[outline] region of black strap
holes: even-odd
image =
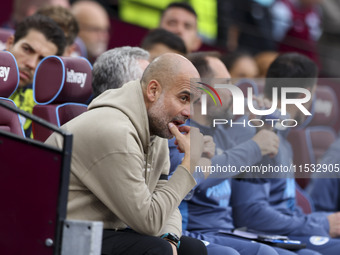
[[[168,180],[168,175],[164,174],[162,174],[159,179],[160,180]]]

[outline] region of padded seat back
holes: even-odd
[[[15,106],[15,104],[12,100],[8,99],[15,91],[17,88],[20,80],[19,75],[18,69],[16,61],[14,57],[10,52],[6,51],[0,51],[0,100],[5,103]],[[20,136],[25,136],[24,133],[23,128],[21,124],[19,115],[6,109],[7,108],[0,107],[0,130],[10,132]]]
[[[42,60],[37,69],[34,77],[33,88],[33,93],[34,99],[37,104],[33,109],[33,114],[38,116],[58,126],[62,126],[63,124],[87,110],[87,105],[84,104],[89,100],[92,93],[92,88],[91,84],[92,78],[92,67],[86,58],[78,57],[65,57],[49,56]],[[32,127],[34,139],[45,141],[52,132],[41,126],[33,122]]]

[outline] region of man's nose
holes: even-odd
[[[38,57],[34,56],[30,57],[26,60],[26,66],[33,70],[35,70],[35,69],[37,66],[39,62],[39,61]]]
[[[182,115],[186,117],[186,118],[190,118],[191,111],[192,109],[191,105],[187,104],[189,105],[185,107],[182,112]]]

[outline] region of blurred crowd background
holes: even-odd
[[[199,33],[203,43],[199,50],[216,49],[223,53],[242,49],[254,55],[264,51],[275,51],[284,52],[294,50],[306,54],[317,62],[321,69],[320,75],[326,77],[337,77],[337,67],[340,61],[340,14],[340,2],[335,0],[216,0],[184,0],[192,5],[198,15],[198,25]],[[162,10],[170,3],[175,1],[169,0],[97,0],[106,9],[111,21],[109,47],[112,48],[126,45],[139,46],[141,41],[149,29],[158,27]],[[4,1],[0,10],[0,21],[3,27],[10,21],[17,18],[17,14],[29,0],[23,1],[12,1]],[[298,2],[303,8],[294,8],[293,2]],[[70,0],[69,5],[76,1]],[[21,13],[21,19],[25,14]]]

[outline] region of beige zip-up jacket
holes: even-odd
[[[121,229],[129,227],[142,234],[157,236],[169,232],[181,235],[181,216],[178,209],[180,202],[195,185],[195,180],[183,166],[179,166],[169,181],[162,179],[161,175],[169,175],[169,160],[168,141],[159,137],[150,137],[148,119],[140,82],[138,80],[127,83],[121,89],[108,90],[94,100],[88,107],[88,111],[65,124],[62,128],[74,134],[70,180],[67,218],[94,221],[103,221],[105,229]],[[62,142],[61,136],[53,133],[45,143],[62,148]]]

